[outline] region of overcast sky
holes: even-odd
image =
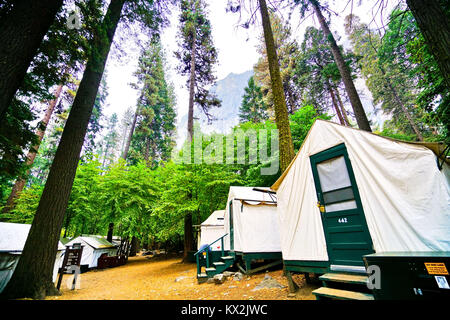
[[[259,35],[263,32],[259,22],[247,30],[236,26],[239,21],[238,14],[226,13],[225,9],[227,0],[207,0],[214,44],[218,52],[219,63],[215,68],[218,80],[225,78],[230,73],[241,73],[252,69],[258,58],[256,47]],[[130,87],[129,83],[134,82],[133,72],[137,69],[139,50],[131,43],[124,48],[127,58],[119,60],[114,56],[109,57],[107,64],[107,80],[109,95],[103,112],[108,116],[115,112],[120,117],[128,107],[135,107],[137,98],[138,92]],[[177,50],[178,10],[173,10],[170,20],[171,24],[164,32],[162,36],[162,42],[166,51],[168,80],[174,84],[177,101],[178,122],[187,113],[188,99],[188,91],[185,85],[186,79],[176,73],[175,68],[178,62],[172,53]],[[347,41],[345,37],[343,18],[351,12],[349,7],[345,8],[346,1],[329,1],[334,11],[342,17],[332,16],[331,30],[342,36],[340,43],[345,45]],[[352,12],[360,17],[363,22],[370,23],[373,27],[381,25],[382,18],[379,13],[375,22],[372,21],[375,0],[363,0],[361,7],[356,7],[357,0]],[[301,44],[306,27],[312,25],[319,28],[317,20],[310,18],[300,24],[298,14],[294,13],[291,19],[293,37]],[[361,91],[368,94],[363,81],[358,81],[357,87]],[[384,10],[384,20],[389,12],[390,7]],[[186,130],[186,128],[178,128],[178,130]],[[282,16],[287,18],[287,12]]]

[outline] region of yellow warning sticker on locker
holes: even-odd
[[[427,270],[430,275],[447,275],[449,274],[444,263],[425,263],[425,266]]]

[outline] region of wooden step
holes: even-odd
[[[374,300],[374,298],[372,294],[358,292],[352,291],[342,290],[325,287],[320,287],[322,288],[317,289],[312,292],[316,297],[318,299],[321,297],[344,300]]]
[[[366,268],[363,266],[343,265],[332,265],[334,264],[330,265],[330,270],[334,272],[343,272],[358,273],[366,275],[367,273]]]
[[[356,284],[367,285],[368,277],[363,275],[354,274],[332,273],[328,273],[319,277],[319,279],[323,281],[338,282],[343,283]]]
[[[223,262],[214,262],[213,264],[216,268],[220,266],[225,266],[225,263]]]
[[[221,258],[221,259],[226,260],[234,260],[234,257],[230,256],[224,256],[222,257]]]
[[[204,270],[208,273],[209,272],[215,272],[216,270],[216,268],[212,267],[208,268],[207,268]]]
[[[197,274],[197,278],[206,278],[209,276],[205,273],[199,273],[201,274]]]

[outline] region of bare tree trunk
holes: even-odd
[[[194,113],[194,109],[195,87],[195,70],[196,62],[195,58],[196,46],[196,37],[194,32],[193,39],[193,43],[191,53],[191,68],[190,72],[189,95],[189,99],[188,122],[188,138],[189,142],[192,142],[193,136],[193,129]]]
[[[421,133],[413,119],[409,111],[397,93],[397,91],[392,84],[383,67],[380,66],[379,68],[383,76],[386,81],[387,89],[391,92],[394,97],[394,99],[398,106],[399,106],[406,117],[411,127],[415,133],[417,138],[419,141],[423,141],[423,137]]]
[[[41,299],[48,295],[59,294],[52,281],[52,274],[62,225],[77,168],[82,147],[98,89],[115,32],[125,0],[111,0],[104,19],[95,36],[95,46],[92,51],[95,56],[91,55],[88,62],[67,121],[57,150],[25,245],[20,259],[13,275],[2,294],[2,298],[17,298],[28,297]]]
[[[190,80],[189,83],[189,98],[188,121],[188,140],[191,144],[193,139],[194,134],[193,130],[194,116],[194,109],[195,87],[195,78],[196,56],[196,34],[194,30],[193,36],[191,52]],[[193,236],[192,213],[188,213],[184,219],[184,249],[183,260],[186,261],[187,260],[189,251],[191,251],[193,247]]]
[[[136,237],[134,235],[131,240],[131,245],[129,255],[131,257],[136,256],[138,249],[138,241]]]
[[[144,160],[146,164],[147,167],[149,167],[149,161],[150,147],[148,141],[147,142],[145,145]]]
[[[18,0],[14,2],[11,10],[4,16],[0,17],[0,120],[2,120],[14,96],[21,85],[28,69],[44,37],[54,20],[56,14],[63,4],[63,0],[50,0],[46,1],[36,0]]]
[[[107,241],[112,242],[113,238],[114,223],[109,223],[108,227],[107,240]]]
[[[66,215],[65,220],[64,233],[63,237],[66,238],[67,236],[70,223],[71,219],[71,215],[70,212]]]
[[[108,141],[105,147],[104,155],[102,165],[102,167],[105,167],[107,159],[108,152],[109,152],[110,145],[109,141]]]
[[[321,11],[320,5],[317,0],[309,0],[309,1],[313,7],[322,29],[326,38],[328,39],[333,56],[338,68],[340,73],[353,109],[358,126],[360,129],[371,132],[370,124],[368,120],[362,104],[358,93],[353,82],[350,70],[346,63],[338,46]]]
[[[350,122],[348,118],[347,113],[343,104],[338,88],[335,88],[335,91],[336,95],[341,111],[341,113],[343,116],[346,126],[350,126]]]
[[[431,52],[435,58],[438,64],[443,77],[446,82],[448,88],[450,88],[450,18],[445,12],[449,8],[443,8],[439,0],[406,0],[407,4],[415,18],[416,21],[428,45],[430,46]]]
[[[44,116],[39,125],[36,134],[38,136],[38,140],[36,144],[30,150],[27,155],[26,166],[31,167],[33,164],[42,141],[48,124],[51,118],[52,114],[60,96],[64,84],[60,84],[55,91],[54,95],[55,97],[48,105],[47,109]],[[16,181],[8,198],[5,206],[2,213],[7,213],[14,209],[16,200],[17,200],[25,186],[27,179],[23,177],[19,177]],[[31,170],[27,170],[25,175],[27,178]]]
[[[387,77],[385,77],[389,89],[393,95],[395,100],[397,103],[401,108],[409,123],[411,127],[415,133],[419,141],[423,141],[423,137],[421,133],[413,119],[409,111],[398,95],[396,90],[395,89],[392,85],[390,81]]]
[[[190,213],[185,216],[184,221],[184,251],[183,260],[186,261],[188,257],[188,253],[193,250],[193,243],[194,243],[192,227],[192,214]]]
[[[330,94],[332,100],[332,104],[333,104],[335,110],[341,125],[345,125],[344,119],[339,108],[334,91],[330,84],[328,84],[328,90]]]
[[[121,157],[125,160],[127,159],[128,154],[135,128],[139,111],[139,102],[135,112],[132,124],[130,128],[130,131],[126,145]]]
[[[280,166],[282,173],[287,168],[294,157],[295,156],[291,134],[288,113],[283,86],[281,80],[280,69],[273,36],[269,14],[265,0],[259,0],[260,10],[261,15],[267,54],[272,87],[272,92],[274,101],[275,117],[276,124],[279,131],[279,144]]]
[[[123,131],[123,136],[121,150],[121,158],[123,153],[124,152],[127,140],[128,126],[126,126]]]

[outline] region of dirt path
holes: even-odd
[[[282,276],[282,270],[267,273],[272,277],[287,288],[262,289],[257,291],[251,291],[264,279],[264,273],[246,277],[241,281],[228,280],[220,285],[206,283],[198,285],[195,277],[196,271],[195,264],[180,263],[180,259],[157,260],[139,256],[130,258],[126,265],[110,269],[90,271],[81,275],[80,288],[73,291],[66,288],[66,280],[69,276],[64,276],[62,287],[62,296],[47,298],[54,300],[140,300],[182,300],[186,299],[193,300],[257,300],[261,299],[274,300],[294,299],[301,300],[315,299],[311,293],[316,287],[306,284],[302,276],[298,276],[295,281],[302,286],[295,297],[288,297],[287,282],[286,278]]]

